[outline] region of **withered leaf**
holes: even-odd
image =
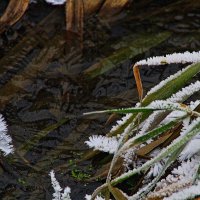
[[[129,200],[127,198],[120,189],[117,188],[110,185],[108,185],[108,187],[110,191],[116,200]]]
[[[139,70],[139,66],[138,65],[134,65],[133,70],[134,75],[135,79],[138,92],[140,101],[142,101],[143,95],[143,88],[141,79]]]
[[[5,28],[14,24],[21,18],[27,9],[29,4],[29,0],[10,0],[10,1],[5,11],[1,17],[0,18],[0,33],[2,33],[5,29]]]

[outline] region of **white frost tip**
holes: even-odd
[[[51,182],[54,189],[53,198],[54,196],[53,200],[71,200],[70,195],[71,191],[72,190],[68,187],[65,188],[63,193],[60,192],[63,190],[60,185],[58,181],[56,180],[54,170],[51,170],[51,172],[49,174],[51,178]]]
[[[0,115],[0,148],[4,153],[4,155],[9,155],[7,154],[13,153],[14,149],[13,150],[13,145],[11,144],[12,140],[10,136],[7,133],[7,126],[1,114]]]
[[[92,195],[91,197],[91,195],[86,195],[85,198],[85,200],[91,200]],[[93,200],[106,200],[100,196],[98,196]]]
[[[177,53],[169,54],[165,56],[158,56],[145,59],[147,60],[142,60],[136,63],[136,65],[160,65],[164,64],[181,63],[195,63],[200,62],[200,51],[191,53],[187,51],[188,52],[181,53]]]
[[[65,0],[45,0],[46,2],[51,4],[54,5],[61,5],[65,3],[67,1]]]
[[[174,193],[169,197],[164,198],[164,200],[182,200],[193,199],[198,196],[200,195],[200,182],[199,182],[195,185],[193,185],[178,192]]]
[[[84,142],[91,148],[95,148],[93,149],[98,150],[105,152],[109,152],[107,153],[113,154],[116,150],[118,146],[118,141],[116,137],[107,137],[99,135],[100,136],[94,135],[92,136],[90,136],[88,141]]]

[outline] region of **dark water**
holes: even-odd
[[[126,107],[133,105],[138,101],[131,65],[138,60],[146,57],[176,52],[182,52],[186,50],[192,51],[200,49],[200,2],[196,0],[165,1],[153,0],[137,0],[124,13],[125,17],[112,24],[104,21],[96,16],[91,17],[85,22],[83,50],[81,52],[78,44],[70,47],[66,39],[64,6],[54,7],[41,2],[37,4],[31,4],[27,12],[20,21],[1,35],[0,42],[0,109],[8,124],[9,133],[12,137],[15,148],[15,154],[7,157],[1,157],[0,170],[0,199],[51,199],[53,191],[48,174],[51,169],[57,169],[56,176],[62,187],[68,186],[72,187],[72,199],[83,199],[84,194],[90,194],[100,183],[87,183],[76,179],[72,172],[75,168],[79,170],[78,174],[95,171],[87,167],[91,165],[90,161],[84,162],[78,166],[59,168],[61,165],[69,163],[72,159],[77,158],[87,149],[84,142],[91,134],[105,134],[111,126],[104,126],[108,116],[92,116],[87,118],[80,115],[84,112],[109,108]],[[184,66],[181,65],[158,67],[143,67],[141,71],[146,91],[163,79]],[[6,1],[0,1],[0,12],[2,13],[6,6]],[[102,65],[104,69],[98,70]],[[97,69],[91,71],[91,67]]]

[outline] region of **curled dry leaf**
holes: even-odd
[[[9,26],[10,26],[16,23],[23,15],[27,9],[29,4],[29,0],[10,0],[10,1],[5,11],[1,17],[0,20],[0,33],[2,33],[8,25]]]
[[[138,92],[140,101],[142,101],[143,95],[143,88],[141,79],[139,70],[139,66],[138,65],[134,65],[133,67],[133,71],[135,79]]]

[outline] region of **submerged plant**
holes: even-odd
[[[185,87],[184,87],[194,76],[200,72],[200,52],[194,52],[192,53],[186,52],[182,54],[179,53],[151,58],[137,62],[133,69],[140,99],[140,101],[135,107],[120,109],[114,109],[85,113],[85,115],[96,113],[109,113],[126,114],[123,118],[117,122],[117,126],[113,127],[107,136],[91,136],[86,143],[89,147],[112,154],[114,154],[110,166],[105,184],[96,189],[90,199],[95,199],[97,195],[103,195],[107,200],[110,192],[115,199],[127,199],[131,200],[138,199],[184,199],[193,198],[200,195],[199,172],[200,162],[198,153],[200,149],[200,100],[185,105],[186,100],[195,93],[200,91],[200,81],[197,81]],[[139,70],[139,65],[163,65],[172,63],[193,63],[160,83],[149,91],[143,99],[143,88]],[[126,194],[118,187],[119,183],[127,184],[130,179],[137,192],[131,195]],[[121,164],[124,168],[124,172],[116,177],[113,176],[114,172],[114,167],[119,159],[125,160]],[[139,186],[137,179],[133,177],[138,174],[142,177]],[[181,193],[181,198],[176,197]],[[168,169],[171,173],[165,171]],[[162,176],[166,178],[161,180]]]

